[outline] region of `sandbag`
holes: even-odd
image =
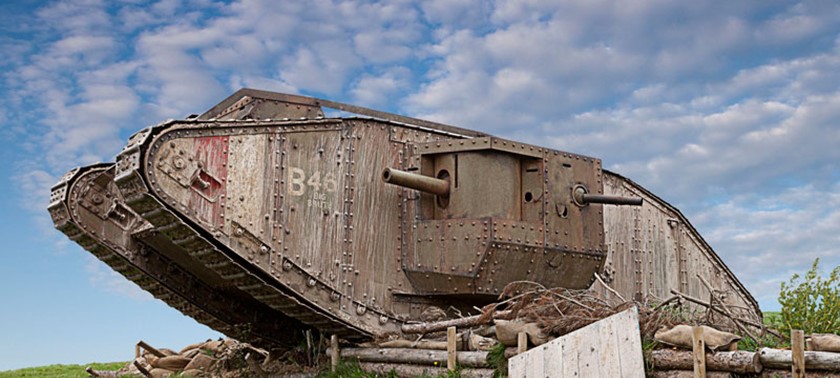
[[[155,360],[151,363],[154,368],[158,368],[170,370],[175,371],[179,371],[183,369],[191,360],[183,356],[175,355],[160,358]]]
[[[669,330],[664,327],[655,333],[654,339],[659,342],[668,345],[688,349],[693,349],[692,338],[692,326],[684,325],[677,325]],[[706,326],[702,326],[704,333],[705,346],[712,351],[723,350],[736,350],[731,347],[737,347],[737,343],[742,337],[731,333],[720,331],[714,328]]]
[[[469,349],[475,351],[489,351],[494,346],[499,342],[493,338],[485,337],[476,334],[469,334]]]
[[[184,368],[184,370],[194,370],[209,371],[217,361],[216,359],[210,356],[203,354],[197,354]]]
[[[527,323],[517,320],[510,321],[499,319],[495,319],[494,321],[496,325],[496,337],[500,342],[506,346],[516,346],[518,342],[518,335],[521,331],[526,333],[530,342],[535,346],[543,344],[549,340],[536,323]]]
[[[813,334],[810,338],[810,345],[813,351],[817,351],[836,352],[840,352],[840,335],[830,334]]]

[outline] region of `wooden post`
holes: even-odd
[[[527,333],[523,332],[519,332],[518,334],[517,345],[517,354],[525,353],[524,352],[528,350],[527,349],[528,338],[527,337]]]
[[[135,346],[135,359],[139,358],[140,356],[140,346],[141,345],[137,344]]]
[[[336,369],[339,362],[339,358],[340,354],[338,347],[338,340],[337,335],[331,335],[330,344],[331,342],[331,371],[335,372]]]
[[[447,369],[450,371],[455,371],[456,367],[456,327],[452,326],[447,328]]]
[[[166,355],[161,352],[160,351],[141,340],[136,345],[156,356],[157,357],[162,358],[166,356]]]
[[[793,378],[805,378],[805,365],[804,342],[804,332],[801,330],[791,330],[791,342],[792,362],[791,366]]]
[[[693,353],[694,369],[694,378],[706,378],[705,353],[705,347],[704,332],[702,326],[694,326],[692,329]]]

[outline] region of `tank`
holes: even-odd
[[[507,283],[530,280],[548,287],[589,288],[638,300],[668,297],[673,291],[704,299],[712,295],[736,308],[742,318],[761,319],[756,301],[678,210],[628,178],[602,169],[600,159],[499,138],[475,131],[310,97],[242,89],[201,115],[163,122],[134,134],[113,163],[73,169],[54,187],[49,210],[57,228],[120,273],[171,306],[226,335],[270,347],[294,345],[307,328],[357,341],[401,333],[401,326],[421,320],[431,307],[447,310],[449,317],[476,311],[474,307],[494,302]],[[714,288],[710,294],[703,279]]]

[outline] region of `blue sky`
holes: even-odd
[[[0,7],[0,129],[4,148],[0,150],[0,218],[0,299],[0,370],[51,363],[128,360],[140,338],[160,347],[174,348],[219,335],[151,298],[53,229],[45,208],[50,187],[66,170],[98,161],[112,161],[131,133],[159,121],[200,113],[241,87],[306,94],[434,120],[514,139],[602,158],[605,167],[635,180],[681,209],[767,311],[776,309],[779,284],[820,257],[826,270],[840,264],[840,17],[840,4],[834,1],[685,2],[652,0],[543,1],[539,0],[481,1],[451,0],[372,2],[360,1],[213,1],[209,0],[117,1],[80,0],[76,1],[4,1]]]

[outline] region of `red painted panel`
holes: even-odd
[[[191,194],[189,206],[195,211],[199,220],[217,228],[224,227],[224,209],[226,189],[228,140],[228,136],[214,136],[212,137],[202,137],[194,139],[195,158],[198,164],[198,170],[192,180]]]

